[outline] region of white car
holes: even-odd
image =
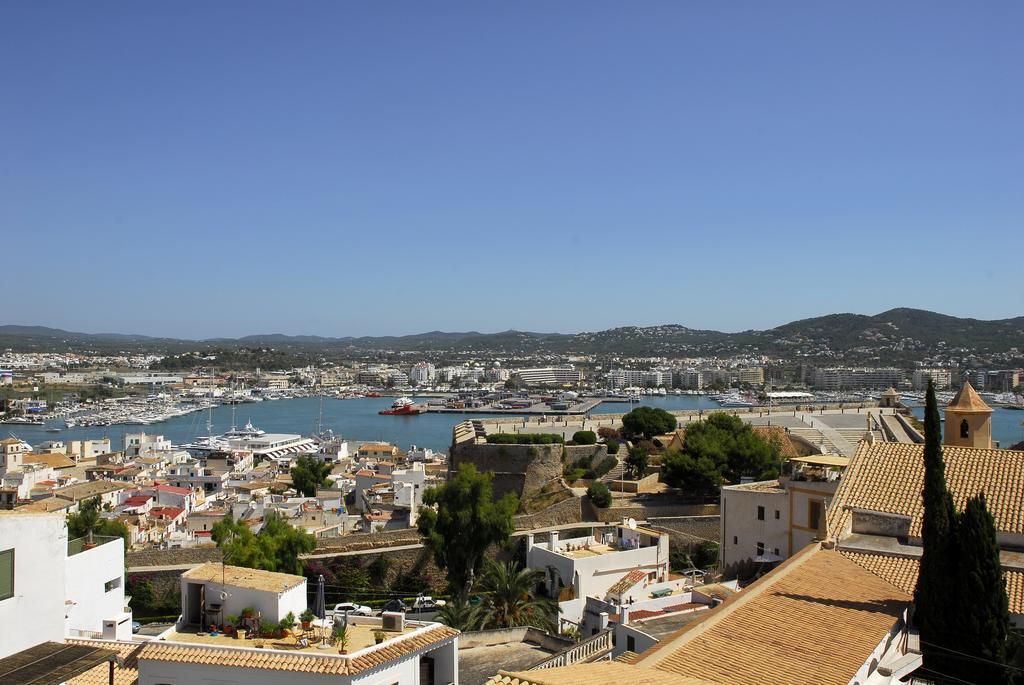
[[[372,616],[373,611],[370,607],[349,602],[341,603],[335,605],[334,609],[328,612],[330,615],[339,616],[346,614],[364,616]]]

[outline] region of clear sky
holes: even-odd
[[[448,330],[572,331],[664,323],[728,330],[769,327],[807,316],[846,311],[872,313],[905,305],[984,319],[1024,315],[1024,3],[1018,2],[484,2],[9,2],[0,3],[0,244],[4,287],[0,323],[51,325],[74,330],[196,337],[266,333],[369,335]]]

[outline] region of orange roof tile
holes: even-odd
[[[719,607],[642,655],[637,665],[685,676],[698,677],[725,685],[808,683],[848,683],[912,599],[908,594],[838,553],[812,545]]]
[[[57,469],[72,468],[76,466],[76,462],[63,454],[55,453],[34,453],[24,455],[23,462],[29,464],[42,464]]]
[[[268,649],[260,650],[229,647],[213,647],[158,641],[146,642],[137,657],[141,660],[147,660],[205,664],[231,667],[337,675],[352,675],[387,663],[454,638],[460,632],[446,626],[439,625],[424,631],[387,641],[381,646],[348,656],[332,654],[320,654],[285,652]]]
[[[947,407],[959,413],[992,413],[992,408],[984,402],[968,381],[965,381],[963,385],[954,398]]]
[[[837,539],[847,531],[851,518],[850,507],[911,516],[910,537],[920,538],[923,505],[921,497],[924,476],[923,445],[861,441],[828,508],[828,530],[830,539]],[[997,530],[1005,533],[1024,534],[1024,452],[1008,450],[961,447],[943,445],[947,483],[958,509],[962,509],[967,499],[983,491]]]
[[[647,572],[639,569],[633,569],[608,589],[608,594],[618,595],[628,590],[647,578]]]
[[[893,555],[847,550],[840,550],[840,553],[881,578],[910,594],[914,592],[919,571],[919,559]],[[1010,612],[1014,614],[1024,614],[1024,570],[1003,567]]]
[[[679,676],[615,661],[603,661],[594,663],[579,663],[575,665],[519,672],[500,671],[489,679],[485,685],[592,685],[596,683],[606,683],[627,682],[631,685],[715,685],[709,681],[696,678]]]
[[[66,644],[107,649],[117,651],[119,658],[114,667],[114,685],[136,685],[138,681],[138,674],[137,653],[145,643],[137,642],[120,642],[104,640],[66,639]],[[68,680],[68,685],[109,685],[109,665],[104,663]]]

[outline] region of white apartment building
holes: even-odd
[[[916,390],[926,390],[929,380],[933,380],[936,391],[948,389],[951,385],[952,381],[952,372],[948,369],[918,369],[913,372],[912,377],[912,387]]]
[[[409,377],[410,381],[423,385],[432,383],[436,372],[435,366],[431,363],[423,361],[413,365],[409,373]]]
[[[62,642],[65,637],[88,636],[105,636],[111,639],[131,639],[131,615],[124,605],[124,544],[121,538],[94,538],[94,546],[87,545],[84,539],[69,541],[64,515],[16,511],[0,511],[0,626],[0,659],[46,641]]]
[[[515,371],[514,375],[523,386],[548,385],[571,385],[579,383],[582,379],[582,372],[571,365],[560,365],[547,367],[519,369]]]
[[[549,596],[560,598],[560,620],[580,624],[586,597],[604,598],[612,587],[631,572],[641,572],[645,582],[656,583],[668,580],[669,566],[669,536],[639,526],[617,525],[597,536],[592,532],[591,536],[560,540],[557,531],[551,531],[548,543],[534,544],[533,535],[527,535],[527,565],[531,568],[545,570],[546,576],[545,583]]]
[[[899,387],[905,374],[901,369],[893,368],[852,368],[835,367],[831,368],[814,368],[813,384],[816,389],[821,390],[834,391],[860,389],[885,389],[891,387]]]
[[[749,559],[762,558],[787,559],[823,535],[827,507],[839,484],[841,470],[848,464],[848,458],[830,455],[815,455],[790,459],[789,475],[782,475],[778,480],[762,481],[722,487],[720,495],[720,563],[722,567]]]
[[[124,453],[125,457],[130,458],[151,454],[155,452],[172,450],[172,443],[161,435],[151,435],[144,433],[133,433],[131,434],[126,434],[124,440]]]

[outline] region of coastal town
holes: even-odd
[[[150,3],[8,0],[0,4],[0,228],[5,289],[0,297],[0,685],[1024,685],[1024,194],[1022,2],[580,2],[241,1]]]

